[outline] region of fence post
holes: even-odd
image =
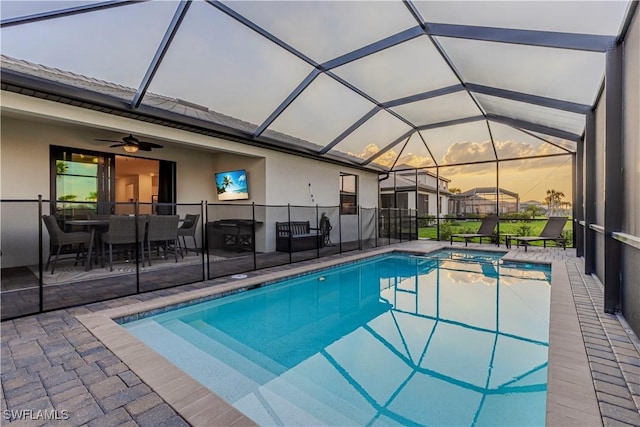
[[[205,260],[205,256],[204,252],[205,248],[205,238],[206,240],[205,232],[205,228],[206,224],[205,219],[203,205],[204,201],[202,199],[200,203],[200,208],[201,212],[199,217],[202,218],[201,234],[201,241],[202,247],[201,252],[202,274],[203,281],[206,280]],[[196,250],[197,252],[197,245]]]
[[[139,250],[139,244],[142,243],[138,241],[139,237],[139,220],[138,222],[139,214],[139,201],[136,197],[135,201],[134,210],[135,214],[134,218],[135,220],[135,224],[136,242],[134,250],[136,265],[136,293],[139,294],[140,292],[140,286],[139,255],[140,257]],[[89,262],[93,262],[90,259]],[[150,260],[150,254],[149,257]]]
[[[379,209],[377,206],[374,210],[375,216],[374,220],[375,228],[374,234],[375,238],[375,246],[377,249],[378,245],[378,235],[380,231],[379,228]]]
[[[203,234],[203,258],[206,258],[206,279],[210,279],[210,264],[209,241],[210,238],[208,230],[206,228],[208,221],[208,200],[205,200],[204,210],[203,214],[204,221],[202,234]],[[204,255],[206,249],[206,257]]]
[[[317,258],[320,258],[320,247],[322,243],[323,245],[324,240],[324,236],[322,235],[322,231],[320,230],[319,217],[318,218],[319,212],[319,207],[317,202],[315,206],[316,210],[316,230],[319,236],[319,240],[317,236],[316,238],[317,254]]]
[[[252,240],[252,246],[253,258],[254,270],[258,269],[257,268],[256,243],[255,245],[256,239],[256,227],[255,206],[255,202],[256,201],[252,202],[252,235],[253,233]]]
[[[358,205],[358,248],[360,252],[362,249],[362,239],[361,220],[361,207],[362,206]]]
[[[292,262],[292,244],[291,215],[291,211],[290,207],[291,207],[290,203],[287,204],[288,212],[288,239],[289,243],[288,247],[289,257],[289,264],[293,263]]]
[[[390,212],[391,214],[391,208],[388,208],[387,225],[388,241],[388,245],[392,244],[391,243],[391,217]]]
[[[39,253],[38,255],[39,259],[39,312],[43,312],[43,241],[42,216],[42,195],[38,195],[38,226],[39,248]]]
[[[402,242],[402,211],[401,207],[398,211],[398,215],[399,231],[399,240],[401,244]]]
[[[342,251],[342,220],[341,207],[339,204],[338,208],[338,212],[339,216],[338,215],[339,234],[339,252],[341,255]]]

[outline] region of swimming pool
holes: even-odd
[[[459,251],[462,259],[434,254],[424,256],[391,254],[327,270],[261,288],[124,324],[129,331],[261,425],[544,425],[545,411],[550,286],[548,266],[501,263],[498,256],[490,260],[472,261],[473,251]]]

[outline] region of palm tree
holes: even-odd
[[[549,208],[550,213],[552,214],[556,213],[557,208],[561,205],[562,200],[565,196],[563,192],[554,190],[555,189],[551,189],[546,191],[547,196],[545,200]]]
[[[68,166],[66,162],[61,160],[57,160],[56,163],[56,173],[57,175],[61,175],[65,174],[68,170]]]
[[[222,185],[225,189],[229,186],[233,184],[233,183],[230,176],[226,175],[228,176],[224,176],[223,180]]]
[[[535,219],[536,216],[543,213],[544,210],[540,207],[539,206],[534,204],[531,204],[526,207],[525,212],[529,213],[531,215],[531,219]]]

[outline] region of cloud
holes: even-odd
[[[487,160],[495,158],[491,142],[487,140],[481,143],[467,141],[461,142],[457,142],[449,146],[448,150],[443,157],[443,163],[448,164],[463,163],[481,160]]]
[[[415,167],[424,167],[433,166],[434,162],[430,156],[422,156],[412,153],[406,153],[401,156],[396,164],[409,165]]]
[[[238,179],[239,182],[243,182],[246,181],[246,177],[243,173],[243,175],[241,175]]]
[[[415,167],[422,167],[433,166],[434,164],[430,156],[421,156],[410,152],[402,155],[395,164],[400,165],[407,165]],[[388,167],[392,166],[398,154],[394,149],[390,149],[372,161],[374,163]],[[357,153],[349,152],[348,154],[359,158],[366,159],[372,156],[380,151],[380,149],[377,145],[372,143],[364,147],[362,153]]]
[[[489,139],[479,143],[470,141],[458,142],[450,145],[446,153],[443,157],[443,165],[449,164],[464,163],[486,160],[492,160],[495,158],[492,145]],[[562,151],[550,144],[533,145],[526,142],[518,142],[511,140],[504,141],[496,141],[495,146],[499,159],[506,159],[537,156],[541,156],[561,153]],[[529,170],[533,168],[545,168],[558,164],[558,158],[552,157],[547,158],[527,159],[499,163],[501,168],[513,170]],[[480,166],[469,165],[454,167],[456,173],[472,172]]]
[[[490,140],[479,142],[469,141],[457,142],[451,145],[443,157],[443,167],[448,164],[467,163],[478,161],[491,160],[495,158],[492,144]],[[495,142],[496,150],[500,159],[539,156],[560,153],[559,149],[549,144],[534,145],[526,142],[519,142],[511,140]],[[500,163],[501,170],[521,170],[540,169],[557,166],[559,159],[555,157],[530,159],[505,162]],[[424,156],[410,152],[404,152],[397,161],[396,165],[407,165],[418,168],[434,166],[434,163],[430,156]],[[397,150],[391,149],[374,159],[373,163],[388,167],[392,166],[398,154]],[[362,159],[369,158],[381,150],[375,143],[365,145],[361,153],[348,152],[348,154]],[[491,168],[487,164],[450,167],[447,173],[471,173],[483,168]]]
[[[391,149],[381,155],[372,161],[374,163],[389,167],[392,165],[394,160],[398,153],[392,149]],[[349,155],[363,159],[367,159],[380,151],[380,148],[374,143],[365,146],[361,153],[348,152]]]

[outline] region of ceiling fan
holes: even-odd
[[[163,148],[163,146],[155,143],[142,141],[139,140],[131,134],[127,136],[123,137],[121,141],[112,140],[108,139],[96,139],[96,141],[107,142],[115,142],[117,143],[109,146],[113,148],[118,147],[123,147],[124,150],[129,153],[134,153],[140,150],[143,151],[150,151],[154,148]]]

